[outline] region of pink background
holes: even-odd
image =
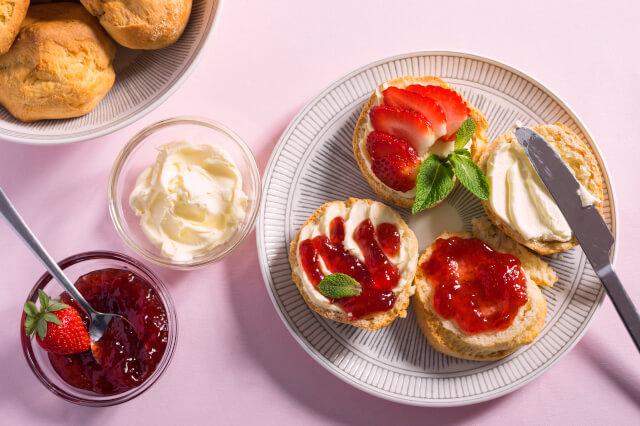
[[[339,77],[367,63],[396,54],[422,50],[459,50],[491,57],[521,69],[552,89],[578,113],[600,146],[615,187],[620,229],[616,270],[636,304],[640,306],[640,288],[637,277],[637,245],[640,240],[638,185],[640,181],[637,98],[640,93],[640,61],[638,54],[640,5],[632,1],[606,1],[606,6],[590,7],[583,1],[529,1],[525,7],[506,1],[445,1],[356,1],[226,1],[207,53],[186,83],[159,108],[138,122],[109,136],[68,146],[36,147],[0,142],[0,184],[56,259],[91,249],[109,249],[132,254],[117,235],[107,212],[107,181],[112,163],[124,143],[136,132],[159,119],[192,113],[218,120],[237,132],[252,148],[262,172],[282,131],[306,102]],[[640,358],[608,299],[584,337],[574,349],[543,376],[505,397],[468,407],[433,409],[405,406],[373,397],[343,383],[310,358],[288,332],[270,301],[259,270],[254,233],[224,262],[193,272],[178,272],[152,267],[169,286],[178,310],[180,333],[174,360],[161,380],[139,398],[120,406],[101,409],[80,407],[64,402],[47,391],[29,370],[20,349],[18,323],[24,299],[43,269],[7,227],[0,223],[0,268],[3,272],[0,316],[6,325],[0,328],[0,423],[13,424],[148,424],[222,423],[315,424],[473,423],[478,424],[628,424],[637,422],[640,411]]]

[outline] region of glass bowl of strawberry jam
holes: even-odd
[[[177,319],[173,303],[166,288],[148,268],[128,256],[112,252],[87,252],[64,259],[59,265],[91,305],[100,312],[120,314],[126,318],[146,349],[146,356],[142,363],[142,373],[134,375],[126,371],[105,370],[95,359],[91,351],[70,355],[58,355],[47,352],[35,341],[24,334],[25,315],[22,316],[21,329],[23,351],[29,365],[36,376],[51,392],[66,400],[77,404],[91,406],[107,406],[121,403],[136,397],[151,387],[163,374],[171,360],[175,350],[177,335]],[[61,301],[77,309],[87,330],[89,324],[86,314],[49,274],[45,273],[31,290],[27,300],[37,303],[38,291],[42,290],[52,297],[60,297]]]

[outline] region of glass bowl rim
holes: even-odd
[[[169,333],[169,341],[159,364],[150,377],[139,386],[128,391],[111,395],[105,395],[104,399],[95,400],[90,398],[90,394],[85,397],[72,395],[57,385],[51,382],[35,358],[32,347],[32,340],[26,336],[23,330],[26,314],[22,312],[20,324],[20,334],[23,353],[32,372],[49,391],[61,398],[72,403],[85,406],[102,407],[117,405],[135,398],[145,392],[155,384],[164,373],[173,358],[177,344],[178,326],[177,315],[173,300],[166,286],[149,268],[138,261],[124,254],[105,250],[96,250],[75,254],[57,262],[62,270],[85,261],[96,260],[113,260],[122,262],[134,267],[148,277],[154,287],[159,293],[166,310],[168,322],[173,325],[173,333]],[[37,297],[37,291],[55,279],[46,270],[38,279],[27,297],[26,301],[34,301]]]
[[[248,145],[234,132],[219,122],[198,116],[178,116],[161,120],[144,128],[134,135],[121,150],[115,161],[110,174],[108,190],[109,212],[113,223],[122,240],[133,250],[144,259],[155,264],[175,270],[189,270],[199,268],[221,260],[231,254],[248,236],[254,228],[259,210],[262,194],[262,186],[261,175],[254,156]],[[120,202],[117,188],[124,166],[138,146],[142,144],[150,134],[167,127],[186,124],[205,127],[223,134],[234,142],[240,149],[243,155],[248,161],[251,180],[256,182],[256,191],[251,209],[247,211],[248,219],[244,227],[236,230],[234,235],[241,234],[237,240],[223,251],[215,255],[209,254],[197,257],[189,261],[183,261],[177,262],[165,257],[152,253],[139,245],[127,231],[124,224],[125,220],[119,213]]]

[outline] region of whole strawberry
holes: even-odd
[[[91,341],[80,316],[73,307],[55,300],[51,300],[49,296],[41,290],[39,290],[40,311],[32,301],[25,302],[24,309],[26,314],[25,325],[25,334],[30,337],[35,331],[36,340],[43,349],[54,354],[65,355],[85,352],[91,349]]]

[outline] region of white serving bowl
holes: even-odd
[[[43,120],[30,123],[24,123],[16,119],[4,108],[0,105],[0,139],[21,143],[41,145],[63,144],[81,141],[105,135],[121,128],[139,119],[157,107],[184,82],[196,65],[204,51],[213,31],[214,24],[220,12],[222,0],[193,0],[192,10],[188,25],[180,39],[174,44],[163,49],[143,51],[127,49],[119,45],[114,63],[116,79],[113,87],[93,111],[86,115],[78,118],[55,120]]]

